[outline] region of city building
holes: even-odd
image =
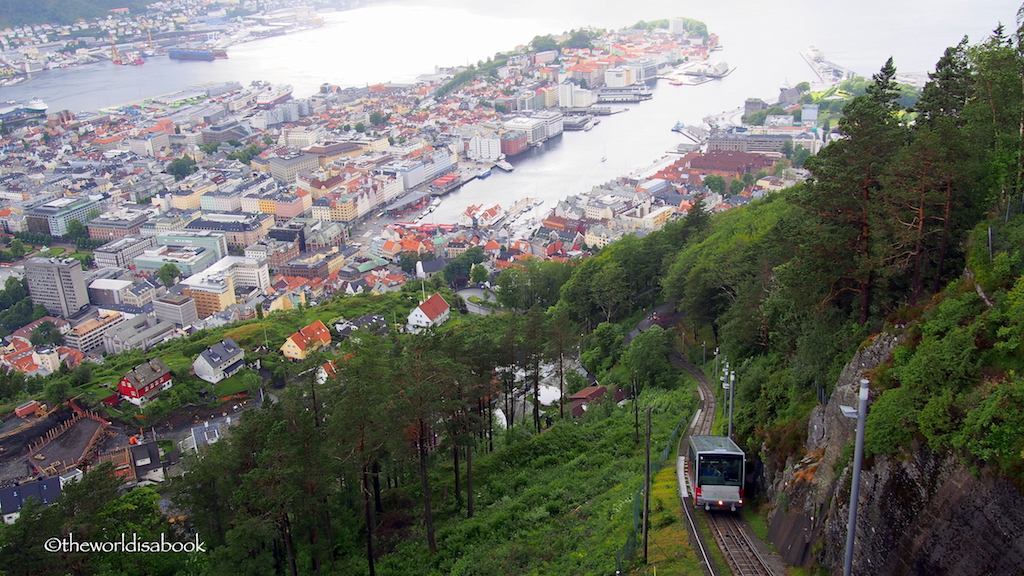
[[[184,228],[188,230],[207,230],[225,233],[227,245],[239,249],[257,242],[266,236],[268,231],[274,225],[275,221],[273,214],[259,213],[255,214],[206,214],[190,222]]]
[[[144,252],[133,260],[136,275],[143,276],[151,276],[155,274],[166,264],[174,264],[179,271],[181,276],[189,276],[207,268],[218,260],[216,252],[202,246],[158,246]]]
[[[170,371],[160,358],[152,358],[127,373],[119,382],[119,393],[123,399],[137,406],[141,405],[156,398],[161,391],[171,388],[173,384]]]
[[[203,351],[193,363],[193,369],[196,376],[210,383],[215,384],[237,373],[244,365],[244,351],[229,337]]]
[[[223,310],[239,301],[236,295],[236,290],[265,292],[271,285],[267,263],[243,257],[227,256],[205,269],[181,281],[185,287],[184,294],[194,299],[199,318],[205,318]]]
[[[283,264],[279,269],[279,273],[288,276],[294,276],[306,278],[326,278],[332,273],[340,269],[345,265],[346,259],[345,252],[338,247],[332,247],[319,250]]]
[[[269,158],[270,174],[278,181],[290,184],[295,183],[299,172],[308,171],[313,171],[319,168],[319,161],[317,156],[310,154],[293,154],[291,155]]]
[[[88,291],[90,302],[97,305],[108,304],[116,305],[124,302],[124,296],[133,285],[133,282],[129,280],[121,280],[110,278],[100,278],[95,280],[88,285]]]
[[[156,246],[155,236],[146,236],[135,234],[116,239],[94,250],[95,265],[100,268],[107,267],[113,267],[127,269],[133,265],[134,258],[141,255],[148,249]]]
[[[269,269],[276,272],[283,265],[289,261],[299,257],[299,247],[297,242],[275,240],[268,237],[255,244],[246,247],[244,253],[245,257],[257,260],[263,260],[267,261]]]
[[[112,240],[126,236],[139,233],[143,224],[147,221],[150,215],[148,211],[122,209],[104,214],[87,222],[89,237],[93,239]]]
[[[84,225],[89,219],[89,212],[100,209],[100,201],[87,197],[62,197],[32,208],[25,212],[26,225],[28,232],[45,234],[62,237],[66,236],[68,223],[73,220],[77,220]]]
[[[152,316],[142,314],[135,316],[106,331],[103,337],[103,348],[109,354],[115,354],[132,349],[148,350],[155,345],[175,337],[182,335],[173,323],[157,319]]]
[[[65,337],[65,342],[68,347],[86,353],[90,352],[98,348],[102,348],[104,343],[104,336],[108,331],[125,322],[125,317],[122,313],[115,311],[107,311],[97,317],[86,321],[73,328]]]
[[[190,297],[180,294],[169,294],[154,300],[154,314],[158,320],[169,322],[179,327],[191,326],[198,321],[198,315],[195,301]]]
[[[518,117],[507,121],[503,124],[506,130],[519,131],[526,134],[528,144],[532,145],[541,143],[547,138],[548,130],[547,123],[545,120],[530,118]]]
[[[218,260],[228,255],[228,245],[226,233],[209,230],[187,230],[171,231],[156,235],[156,244],[160,246],[185,247],[200,246],[210,250]]]
[[[33,303],[43,305],[51,314],[66,318],[76,314],[89,305],[88,292],[80,262],[76,259],[46,258],[33,257],[25,261],[25,276]]]

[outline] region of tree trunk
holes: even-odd
[[[461,496],[460,459],[459,456],[460,448],[457,444],[453,446],[454,476],[454,486],[456,507],[461,507],[462,503]]]
[[[473,446],[466,446],[466,477],[467,499],[467,518],[472,518],[474,514],[474,504],[475,502],[473,489],[472,462]]]
[[[931,293],[936,293],[940,290],[943,273],[944,261],[947,251],[950,223],[950,216],[952,200],[952,182],[947,180],[946,187],[946,196],[944,204],[944,217],[942,235],[939,252],[936,276]]]
[[[373,540],[375,529],[375,523],[374,508],[371,504],[371,496],[366,466],[364,465],[361,470],[361,481],[364,504],[364,513],[366,525],[366,556],[368,564],[368,572],[370,576],[375,576],[375,568]]]
[[[559,390],[560,394],[559,399],[559,415],[560,419],[564,419],[564,354],[560,353],[559,356]]]
[[[541,430],[539,395],[539,366],[535,365],[532,372],[533,386],[533,417],[535,424],[536,432],[539,434]]]
[[[426,424],[421,418],[419,421],[419,468],[424,507],[424,517],[427,534],[429,552],[432,555],[436,553],[436,545],[432,514],[432,507],[427,469]]]
[[[328,557],[333,568],[333,566],[336,559],[336,554],[331,514],[326,502],[323,502],[324,506],[324,519],[328,550]]]
[[[381,471],[379,461],[374,458],[372,469],[372,473],[373,491],[375,510],[377,514],[383,514],[383,509],[381,497],[381,489],[379,476]]]
[[[288,513],[281,513],[281,523],[282,535],[284,542],[289,571],[290,576],[297,576],[297,565],[293,539],[292,540],[291,525]]]

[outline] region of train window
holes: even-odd
[[[701,455],[698,473],[698,485],[705,485],[742,486],[743,457],[739,456],[725,455],[719,456]]]

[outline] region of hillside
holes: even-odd
[[[0,4],[0,28],[15,26],[45,24],[71,24],[80,19],[91,19],[105,16],[110,9],[128,7],[132,14],[144,13],[149,2],[145,0],[7,0]]]

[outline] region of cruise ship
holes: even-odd
[[[290,85],[281,85],[269,87],[261,92],[256,99],[257,108],[268,109],[290,98],[294,88]]]
[[[20,104],[13,101],[0,102],[0,123],[9,124],[45,117],[48,107],[39,97],[31,99],[27,104]]]

